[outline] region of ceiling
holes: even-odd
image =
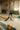
[[[0,4],[1,3],[9,0],[0,0]]]
[[[10,1],[16,1],[14,0],[0,0],[0,3],[4,2],[7,1],[5,2]]]

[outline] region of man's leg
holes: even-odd
[[[10,14],[10,20],[12,20],[12,16]]]

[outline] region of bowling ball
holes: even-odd
[[[12,26],[8,26],[10,27],[7,29],[11,30],[12,28]]]
[[[16,28],[12,28],[11,30],[16,30]]]
[[[9,28],[10,25],[7,25],[6,28]]]

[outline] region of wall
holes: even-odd
[[[2,4],[2,8],[0,9],[6,9],[4,10],[9,11],[9,4],[8,2],[3,2]],[[8,5],[6,5],[7,3]],[[6,11],[6,13],[7,13],[7,12]]]
[[[20,12],[19,11],[18,7],[19,9],[19,1],[15,1],[11,0],[13,1],[3,2],[1,7],[3,7],[1,9],[5,9],[9,11],[12,10]],[[6,5],[6,4],[8,4],[7,8]],[[0,10],[1,13],[2,10]]]
[[[19,2],[19,16],[20,14],[20,0]]]
[[[0,14],[1,12],[1,3],[0,5]]]

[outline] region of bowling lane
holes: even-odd
[[[10,26],[14,27],[18,30],[20,30],[20,19],[18,18],[13,18],[13,21],[9,20],[5,21],[4,20],[0,21],[1,22],[7,25],[9,24]]]
[[[0,17],[8,18],[7,17],[9,16],[6,14],[1,14]]]
[[[0,15],[2,17],[3,17],[7,18],[9,15],[10,14],[4,14]],[[20,15],[16,15],[12,14],[13,17],[16,17]]]
[[[8,18],[9,14],[0,14],[0,20],[6,20],[4,19]],[[16,15],[12,14],[13,17],[16,17],[20,15]]]
[[[4,20],[9,17],[8,16],[7,14],[6,14],[0,14],[0,20]]]
[[[20,18],[13,18],[13,21],[9,20],[9,19],[6,21],[4,21],[5,19],[4,20],[5,16],[6,16],[7,19],[7,16],[9,15],[4,14],[6,15],[1,15],[0,16],[1,16],[0,19],[1,21],[0,22],[1,22],[7,25],[9,24],[10,26],[14,27],[18,30],[20,30]],[[18,17],[20,15],[11,15],[14,17]],[[4,16],[4,18],[1,19],[1,17],[3,17]]]
[[[8,18],[9,14],[0,14],[0,20],[6,20],[4,19]],[[14,17],[20,16],[18,15],[11,15]]]
[[[13,17],[18,17],[19,15],[12,14]]]

